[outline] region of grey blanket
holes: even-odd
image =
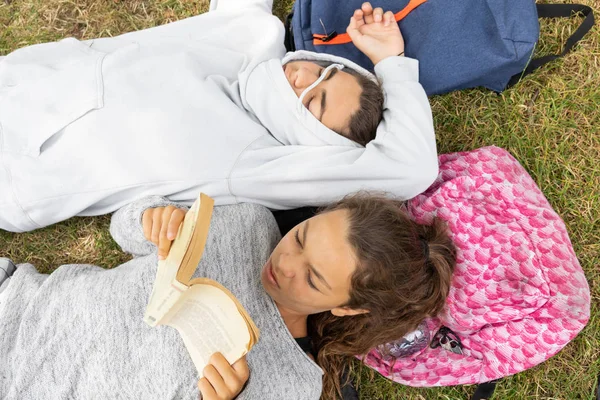
[[[109,270],[90,265],[63,265],[50,275],[39,274],[31,264],[20,264],[0,301],[0,399],[195,399],[199,397],[197,372],[177,331],[169,327],[149,328],[142,319],[156,271],[156,248],[144,239],[140,221],[141,214],[147,207],[168,204],[163,198],[154,197],[135,203],[120,210],[112,217],[111,234],[124,250],[136,256],[133,260]],[[318,399],[320,395],[322,370],[303,353],[286,328],[274,303],[261,286],[259,273],[280,236],[273,218],[265,208],[250,204],[215,208],[205,253],[196,274],[217,280],[230,289],[247,309],[261,331],[260,341],[247,356],[252,376],[239,399]]]

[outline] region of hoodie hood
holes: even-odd
[[[372,80],[377,81],[374,75],[352,62],[340,57],[304,51],[288,52],[283,59],[272,59],[255,64],[240,74],[240,92],[243,105],[269,132],[274,138],[284,145],[295,145],[318,146],[330,145],[354,147],[363,147],[356,143],[328,128],[324,125],[303,106],[299,107],[299,99],[286,78],[282,67],[289,62],[301,60],[308,61],[323,61],[340,64],[356,71]]]
[[[363,68],[357,64],[345,58],[329,54],[312,52],[301,50],[302,51],[288,52],[281,61],[283,66],[284,65],[292,61],[320,61],[340,64],[347,68],[351,69],[371,80],[377,83],[378,81],[374,74]]]

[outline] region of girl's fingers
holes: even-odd
[[[204,378],[206,378],[212,387],[218,395],[222,396],[228,394],[230,391],[221,375],[213,365],[209,364],[204,368],[203,372]]]
[[[159,238],[161,225],[162,221],[162,214],[164,210],[163,208],[158,208],[153,211],[152,218],[152,225],[151,240],[154,244],[158,246],[159,242]]]
[[[209,362],[219,374],[222,379],[224,383],[229,389],[233,391],[237,390],[242,380],[236,373],[236,370],[229,363],[221,353],[214,353],[210,358]]]
[[[167,233],[170,221],[174,208],[173,206],[168,206],[162,213],[161,227],[159,235],[158,252],[158,259],[164,259],[168,253],[170,246],[171,241],[167,237]]]
[[[198,388],[202,394],[202,398],[203,400],[207,400],[218,399],[217,394],[215,390],[206,378],[203,377],[203,378],[198,381]]]
[[[185,218],[185,212],[180,209],[175,209],[171,216],[168,227],[167,234],[167,238],[172,241],[176,236],[180,226]]]
[[[148,240],[151,241],[152,226],[152,222],[153,214],[154,209],[150,208],[150,209],[145,210],[142,217],[142,221],[144,237]]]
[[[232,365],[233,368],[236,372],[237,376],[241,378],[244,382],[248,380],[249,378],[250,373],[248,364],[246,358],[245,354],[244,356],[237,361]]]

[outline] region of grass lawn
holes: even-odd
[[[460,151],[494,144],[509,150],[528,170],[566,223],[574,246],[592,289],[592,317],[584,331],[559,354],[536,368],[503,380],[494,399],[592,399],[600,366],[600,320],[599,316],[600,276],[597,266],[600,262],[600,171],[598,160],[600,153],[600,31],[597,26],[570,55],[545,67],[502,95],[476,89],[431,98],[440,153]],[[208,0],[1,0],[0,5],[0,56],[26,45],[72,36],[85,39],[113,35],[166,23],[207,11]],[[0,231],[0,256],[7,256],[18,262],[30,262],[46,273],[64,263],[92,263],[108,267],[114,266],[126,259],[108,234],[109,217],[78,218],[35,232],[16,235]],[[373,378],[365,367],[360,374],[361,399],[466,399],[474,391],[472,386],[436,389],[413,389],[394,384],[379,376]],[[542,21],[542,35],[537,54],[557,53],[577,25],[573,21]],[[287,13],[293,0],[275,0],[275,13],[282,18]],[[597,19],[600,15],[600,3],[596,0],[577,0],[594,8]]]

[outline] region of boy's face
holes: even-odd
[[[356,77],[334,67],[320,83],[304,96],[303,104],[318,120],[330,129],[345,136],[348,136],[351,116],[359,109],[362,90]],[[321,76],[325,68],[315,63],[307,61],[292,61],[283,66],[285,75],[292,88],[298,97]]]

